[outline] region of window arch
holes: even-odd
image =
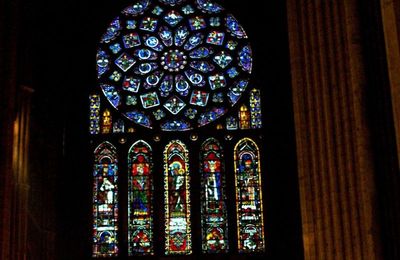
[[[202,236],[202,249],[204,253],[221,253],[229,251],[228,232],[228,223],[226,201],[225,171],[223,150],[219,142],[214,138],[209,138],[202,144],[200,154],[201,191],[201,214]]]
[[[232,145],[244,136],[253,137],[261,141],[261,98],[259,89],[249,90],[253,61],[252,51],[245,31],[236,18],[220,5],[208,0],[134,0],[134,2],[113,19],[101,38],[96,57],[98,82],[97,88],[90,94],[90,133],[95,144],[106,144],[113,153],[115,174],[112,184],[115,197],[113,206],[114,239],[101,244],[94,233],[93,256],[145,256],[161,254],[170,255],[190,255],[194,252],[223,254],[233,252],[256,253],[264,250],[261,197],[261,182],[256,182],[260,186],[248,186],[249,180],[245,180],[246,169],[240,165],[242,141],[246,140],[245,149],[255,164],[259,165],[259,151],[256,144],[244,138],[234,149]],[[237,199],[237,214],[228,214],[228,203],[233,202],[236,194],[227,194],[235,183],[240,191],[254,188],[253,200],[243,198]],[[251,222],[248,217],[243,217],[247,209],[239,207],[256,202],[255,213],[260,218]],[[236,219],[239,237],[228,236],[228,224],[233,225]],[[235,154],[235,161],[228,160],[228,174],[225,174],[224,150],[228,155]],[[191,197],[199,191],[200,196],[192,208]],[[126,173],[117,181],[118,166]],[[261,176],[260,168],[253,168],[255,176]],[[156,194],[163,189],[163,196],[159,201]],[[191,209],[199,210],[192,220]],[[196,190],[191,190],[192,177],[195,182]],[[125,197],[117,200],[119,189]],[[118,215],[118,202],[122,210],[123,216]],[[238,241],[238,249],[231,245],[233,241]],[[256,229],[258,238],[252,233],[252,226]],[[201,235],[201,239],[191,239],[196,234]],[[99,176],[95,175],[95,183],[100,182]],[[231,168],[235,168],[235,174],[230,174]],[[201,228],[192,233],[192,228]],[[121,159],[117,160],[116,150]],[[255,247],[248,242],[256,242]],[[112,140],[116,147],[107,141]],[[195,176],[190,170],[196,170]],[[200,129],[206,132],[196,132]]]
[[[110,142],[103,142],[94,151],[94,161],[93,176],[94,176],[93,189],[93,257],[99,257],[114,256],[118,255],[118,173],[118,161],[116,149]]]
[[[154,254],[153,217],[153,193],[154,189],[153,182],[153,165],[152,150],[149,144],[143,140],[139,140],[131,146],[128,155],[128,179],[128,227],[129,255],[150,255]]]
[[[259,252],[265,250],[264,235],[262,191],[261,169],[260,154],[257,144],[251,138],[244,138],[237,143],[234,150],[235,172],[236,201],[237,221],[238,245],[239,252]]]
[[[174,140],[167,145],[164,151],[164,189],[165,223],[165,250],[166,254],[192,254],[191,224],[190,191],[189,153],[184,143],[178,140]]]

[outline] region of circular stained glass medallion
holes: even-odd
[[[124,9],[121,14],[112,21],[101,39],[96,59],[99,85],[109,102],[128,119],[142,126],[167,131],[183,131],[201,127],[215,121],[235,105],[246,90],[252,69],[252,52],[245,31],[235,17],[218,4],[207,0],[140,0]]]

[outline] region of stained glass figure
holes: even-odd
[[[89,128],[90,134],[99,134],[100,132],[100,96],[98,95],[90,95],[89,99],[90,103],[90,124]]]
[[[174,140],[167,145],[164,151],[164,186],[165,192],[164,196],[165,208],[165,253],[168,255],[184,255],[191,254],[192,252],[190,209],[190,183],[189,160],[189,155],[185,144],[178,140]]]
[[[118,161],[116,149],[110,142],[104,142],[97,147],[94,152],[94,163],[93,174],[94,178],[93,187],[93,248],[92,253],[93,257],[103,257],[118,256],[118,183]]]
[[[101,129],[102,134],[107,134],[111,133],[112,125],[112,118],[111,113],[109,109],[105,109],[103,112],[102,118],[102,122]]]
[[[265,249],[264,235],[263,214],[262,187],[260,157],[260,153],[257,144],[252,140],[248,138],[244,138],[237,143],[234,150],[235,172],[236,201],[237,221],[237,227],[238,251],[246,253],[263,252]]]
[[[113,19],[102,36],[96,58],[97,64],[98,84],[107,100],[128,119],[145,127],[167,131],[185,131],[204,126],[218,119],[222,114],[216,114],[216,110],[225,113],[231,107],[235,106],[245,91],[252,71],[252,54],[245,30],[236,18],[221,6],[209,0],[137,0],[132,4],[125,8],[117,18]],[[161,117],[160,108],[165,108],[166,116]],[[145,123],[138,122],[138,115],[145,119]],[[191,109],[198,111],[189,115],[185,113]],[[133,100],[135,100],[135,114],[132,113]],[[207,97],[218,97],[217,99]]]
[[[201,204],[202,244],[202,251],[205,253],[223,253],[228,251],[228,225],[225,190],[226,192],[225,181],[225,174],[223,152],[220,144],[215,138],[209,138],[201,146],[200,160],[201,182]]]
[[[129,255],[154,255],[153,217],[153,194],[154,190],[153,185],[153,167],[152,150],[149,144],[142,140],[139,140],[131,146],[128,156],[128,167],[129,171],[128,184],[128,229]]]
[[[250,93],[250,99],[251,119],[251,128],[253,129],[257,129],[262,128],[262,120],[261,101],[261,94],[259,89],[253,89]]]

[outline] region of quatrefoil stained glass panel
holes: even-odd
[[[241,96],[247,89],[252,68],[252,53],[245,30],[234,16],[226,11],[222,6],[207,0],[140,0],[125,8],[118,17],[114,18],[101,38],[96,58],[99,86],[112,106],[119,111],[128,119],[144,127],[169,131],[185,131],[206,125],[218,119],[237,103]],[[140,102],[132,102],[133,98]]]

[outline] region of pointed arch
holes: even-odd
[[[93,257],[101,257],[118,256],[118,170],[118,158],[116,149],[110,142],[103,142],[94,150],[94,162],[93,175],[94,175],[93,186]]]
[[[168,255],[175,255],[179,254],[184,255],[192,253],[190,209],[190,196],[189,192],[190,186],[189,157],[188,149],[184,143],[178,140],[174,140],[167,145],[164,151],[164,186],[165,220],[165,253]]]
[[[139,140],[132,145],[128,154],[128,206],[128,245],[129,255],[154,255],[153,226],[153,194],[154,190],[153,185],[153,167],[152,148],[148,143],[142,140]]]
[[[202,249],[203,253],[223,253],[228,251],[228,224],[226,203],[225,170],[223,150],[218,140],[214,138],[209,138],[201,145],[200,160],[201,188],[201,214],[202,236]]]
[[[252,139],[244,138],[237,143],[234,150],[235,173],[236,200],[238,248],[239,252],[244,252],[248,253],[253,252],[263,252],[265,249],[264,235],[263,216],[262,185],[261,175],[260,154],[258,146]]]

